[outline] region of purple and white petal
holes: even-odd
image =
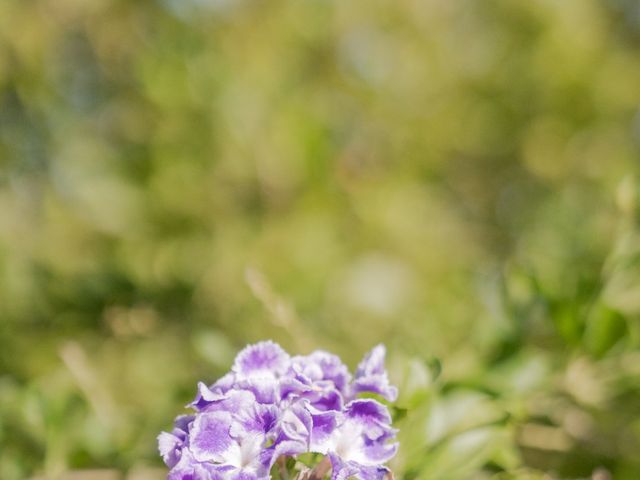
[[[357,378],[351,385],[351,395],[355,396],[360,393],[373,393],[381,396],[391,402],[397,400],[398,392],[397,388],[389,383],[388,377],[385,375],[372,375],[372,376]]]
[[[183,439],[188,435],[190,425],[196,417],[193,415],[179,415],[174,422],[174,428],[172,433],[177,436]]]
[[[225,411],[223,412],[237,413],[245,410],[256,404],[256,396],[249,390],[240,389],[236,390],[231,390],[228,392],[218,400],[208,403],[202,410],[202,412]]]
[[[292,358],[292,367],[295,372],[304,376],[314,382],[323,380],[332,382],[335,388],[342,392],[345,392],[346,387],[351,379],[348,369],[337,356],[324,351],[318,350],[307,356],[297,356]]]
[[[287,408],[285,408],[280,418],[279,427],[284,439],[301,442],[307,447],[310,441],[312,428],[312,418],[311,414],[307,408],[306,402],[301,401],[292,404]]]
[[[230,429],[233,421],[231,413],[220,411],[202,413],[197,416],[192,425],[190,435],[190,442],[189,449],[197,462],[203,462],[228,463],[226,457],[232,454],[236,443],[230,434]]]
[[[231,466],[239,470],[262,474],[263,467],[262,460],[262,453],[265,447],[266,439],[265,435],[257,432],[251,432],[241,438],[235,440],[230,449],[226,454],[224,460],[224,464]]]
[[[193,457],[188,450],[185,450],[179,463],[173,468],[170,471],[167,478],[169,480],[225,480],[222,472],[218,471],[217,467],[211,464],[197,462]]]
[[[254,376],[252,377],[239,380],[235,385],[235,390],[245,390],[251,392],[254,396],[256,401],[263,404],[276,404],[280,399],[280,383],[275,378]]]
[[[189,426],[194,419],[194,415],[182,415],[175,418],[174,427],[171,433],[163,432],[158,436],[158,448],[165,464],[171,468],[177,464],[181,457],[183,448],[189,432]]]
[[[332,465],[332,480],[346,480],[353,477],[363,480],[383,480],[389,471],[389,469],[383,466],[366,466],[350,461],[345,461],[335,455],[331,454],[330,457]]]
[[[202,382],[198,382],[197,387],[197,393],[195,398],[190,404],[186,405],[196,410],[201,410],[205,409],[208,405],[224,398],[224,394],[217,392],[212,391],[207,385]]]
[[[231,427],[230,432],[231,436],[235,438],[241,438],[247,435],[255,433],[259,433],[269,437],[275,436],[274,430],[276,429],[281,414],[279,409],[275,406],[271,405],[266,405],[255,403],[249,407],[238,412],[234,417],[234,421]]]
[[[363,359],[357,367],[355,378],[351,385],[351,396],[354,397],[360,393],[372,393],[380,395],[388,401],[396,401],[398,393],[397,388],[389,383],[388,376],[384,365],[386,350],[383,345],[378,345],[371,350]]]
[[[345,416],[347,420],[359,426],[362,430],[363,435],[372,440],[382,437],[384,435],[393,431],[391,427],[391,417],[386,406],[372,399],[359,399],[353,401],[346,405],[345,410]]]
[[[285,400],[293,396],[299,397],[305,393],[313,391],[314,387],[312,381],[308,378],[300,374],[294,374],[285,376],[279,379],[279,396],[281,400]]]
[[[365,440],[362,451],[367,461],[366,463],[372,465],[380,465],[385,463],[395,456],[399,447],[399,442],[387,443],[379,441]]]
[[[189,454],[188,451],[185,450],[180,460],[177,464],[172,467],[167,476],[167,480],[194,480],[198,477],[195,476],[194,467],[197,463]]]
[[[375,347],[365,355],[363,359],[359,364],[356,370],[356,378],[373,375],[387,374],[384,365],[386,350],[384,345],[380,344]]]
[[[332,435],[341,421],[342,414],[340,412],[332,411],[325,412],[312,413],[312,426],[310,448],[311,451],[319,453],[326,453],[329,448]]]
[[[317,382],[313,389],[302,394],[302,397],[308,400],[311,406],[320,411],[330,411],[328,410],[338,411],[342,410],[344,403],[342,394],[332,386],[324,386],[320,384],[323,382]]]
[[[219,379],[212,385],[210,387],[211,390],[216,393],[225,393],[234,388],[237,378],[233,372],[229,372]]]
[[[171,434],[166,432],[161,432],[157,438],[158,442],[158,450],[166,465],[171,468],[175,466],[179,461],[181,457],[183,441]]]
[[[257,376],[278,377],[284,374],[288,369],[290,365],[290,357],[280,346],[271,341],[265,341],[248,346],[239,353],[236,358],[233,366],[232,371],[239,375],[244,377]]]

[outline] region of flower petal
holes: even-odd
[[[389,401],[395,401],[398,395],[397,388],[389,383],[388,376],[384,365],[386,350],[383,345],[378,345],[371,350],[363,359],[358,366],[354,380],[351,386],[351,395],[354,396],[360,393],[366,392],[378,394],[382,396]]]
[[[346,405],[345,410],[345,416],[354,423],[361,425],[363,433],[367,438],[374,440],[391,431],[391,417],[386,406],[372,399],[359,399],[353,401]]]
[[[357,378],[352,384],[351,393],[353,397],[359,393],[372,393],[380,395],[387,400],[391,402],[397,400],[398,392],[395,386],[390,385],[386,375],[372,375],[372,376]]]
[[[210,462],[225,463],[225,455],[230,452],[235,442],[230,435],[230,430],[232,422],[232,415],[226,412],[216,411],[203,413],[197,416],[192,425],[190,436],[190,444],[189,448],[193,455],[194,459],[200,462]]]
[[[305,404],[301,402],[293,404],[283,412],[280,421],[280,425],[281,431],[286,439],[303,442],[305,445],[309,445],[312,427],[312,417]]]
[[[231,390],[217,400],[209,403],[202,410],[202,412],[222,411],[226,412],[235,413],[242,411],[256,404],[256,400],[255,396],[250,390]]]
[[[245,390],[250,392],[254,395],[257,402],[264,404],[274,404],[280,400],[280,384],[275,378],[269,377],[261,377],[257,376],[239,380],[234,387],[239,390]]]
[[[239,353],[236,358],[232,368],[233,372],[245,377],[257,375],[270,376],[281,376],[286,372],[290,364],[290,357],[280,346],[270,340],[248,346]]]
[[[329,455],[332,465],[332,480],[346,480],[353,477],[363,480],[383,480],[389,470],[388,468],[381,466],[366,466],[350,461],[343,461],[341,458],[334,454]]]
[[[195,398],[190,404],[186,405],[195,409],[196,410],[201,410],[207,407],[211,403],[223,399],[224,395],[220,393],[213,392],[207,385],[202,382],[198,382],[197,387],[197,393]]]
[[[318,350],[307,356],[297,356],[292,359],[292,365],[295,371],[300,373],[313,381],[325,380],[331,381],[339,391],[344,392],[351,378],[348,369],[342,362],[339,357],[324,351]]]
[[[280,413],[277,407],[272,405],[266,405],[255,403],[253,405],[239,411],[234,417],[234,421],[230,430],[230,435],[235,438],[241,438],[247,435],[257,433],[268,435],[276,426],[279,420]]]
[[[312,421],[311,442],[310,449],[315,452],[322,453],[326,453],[328,449],[328,443],[340,420],[340,416],[339,412],[331,411],[321,412],[312,415]]]
[[[166,432],[161,432],[157,438],[158,442],[158,450],[166,465],[171,468],[175,466],[179,461],[181,456],[182,442],[178,437]]]
[[[384,364],[386,353],[386,348],[381,344],[375,347],[369,352],[364,357],[356,369],[356,378],[365,376],[386,374]]]
[[[371,440],[365,442],[362,452],[366,460],[364,463],[373,465],[385,463],[395,456],[399,447],[399,442],[391,443],[385,443],[378,441],[369,441]]]

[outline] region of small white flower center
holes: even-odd
[[[362,428],[351,423],[347,423],[337,430],[334,440],[334,450],[336,454],[346,461],[352,460],[357,454],[362,447]]]
[[[259,434],[253,434],[243,438],[233,447],[228,459],[230,464],[239,469],[257,469],[256,461],[260,458],[259,457],[262,447],[264,436]]]

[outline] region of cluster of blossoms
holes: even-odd
[[[365,480],[382,480],[389,471],[383,464],[395,455],[398,445],[394,440],[396,432],[391,426],[391,417],[385,405],[371,398],[358,398],[361,393],[376,394],[391,402],[397,398],[397,389],[390,384],[384,366],[385,348],[380,344],[365,356],[353,377],[338,357],[323,351],[317,351],[309,355],[291,357],[275,343],[268,341],[248,346],[237,355],[231,371],[211,386],[199,383],[197,396],[190,406],[196,414],[177,417],[172,433],[162,432],[158,438],[160,453],[169,468],[168,480],[261,480],[270,478],[270,471],[277,460],[310,452],[325,455],[331,462],[332,480],[345,480],[353,476]]]

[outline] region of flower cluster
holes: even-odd
[[[278,458],[312,452],[324,455],[331,461],[332,480],[345,480],[351,476],[367,480],[381,480],[389,471],[383,464],[395,455],[398,446],[388,410],[382,403],[371,398],[359,398],[361,393],[376,394],[391,402],[397,398],[397,389],[389,383],[384,365],[385,349],[380,344],[364,357],[353,377],[338,357],[323,351],[317,351],[309,355],[291,357],[275,343],[268,341],[248,346],[237,355],[231,371],[211,386],[199,383],[197,396],[190,406],[196,414],[177,417],[172,433],[162,432],[158,438],[160,453],[170,470],[168,480],[261,480],[269,478],[271,469]]]

